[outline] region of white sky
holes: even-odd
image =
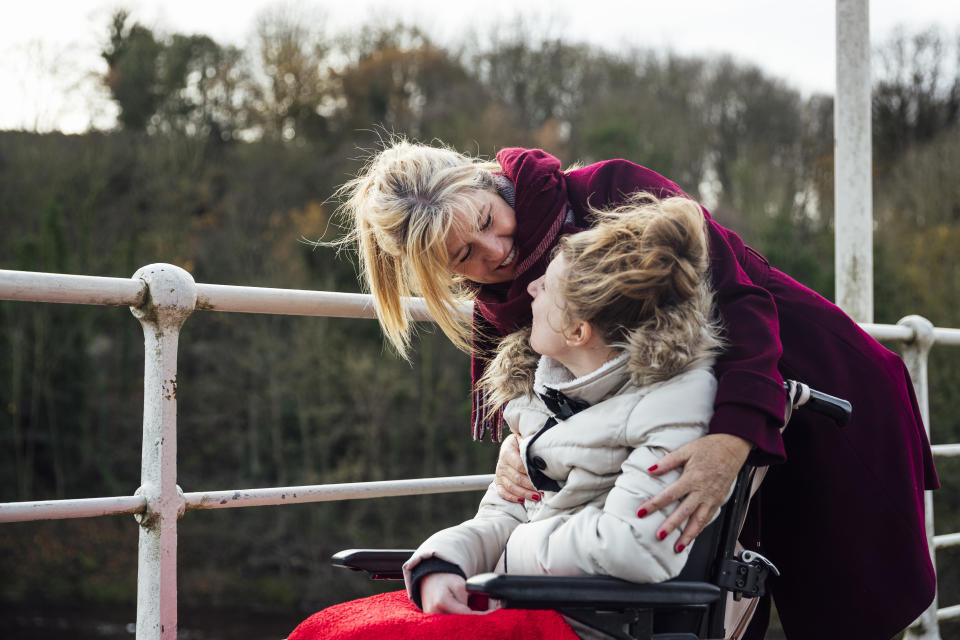
[[[552,31],[574,41],[587,41],[604,47],[637,46],[685,54],[710,55],[724,52],[753,63],[804,92],[833,92],[835,69],[835,0],[578,0],[473,0],[469,2],[453,0],[295,0],[294,4],[323,11],[332,30],[343,30],[376,18],[400,17],[419,23],[443,44],[452,44],[472,27],[482,32],[491,24],[521,14],[550,23]],[[98,53],[106,37],[110,15],[119,7],[129,8],[133,19],[160,33],[204,33],[222,44],[244,45],[258,13],[278,3],[273,0],[0,0],[0,129],[61,130],[74,133],[95,126],[111,126],[116,111],[95,76],[106,68]],[[871,40],[875,45],[888,39],[898,25],[912,31],[939,24],[951,38],[960,34],[960,0],[871,0]]]

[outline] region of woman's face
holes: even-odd
[[[560,290],[560,277],[566,273],[567,266],[562,253],[558,253],[550,263],[544,275],[532,282],[528,287],[528,293],[533,297],[532,308],[533,317],[530,340],[530,346],[539,354],[561,359],[569,349],[564,331],[564,308],[566,304]]]
[[[475,215],[469,211],[455,212],[460,225],[453,225],[446,238],[446,247],[450,258],[449,269],[454,273],[481,284],[492,284],[513,280],[516,274],[517,252],[515,239],[516,227],[516,218],[514,210],[496,192],[482,191],[471,197],[479,213]]]

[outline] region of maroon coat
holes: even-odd
[[[783,627],[790,638],[890,638],[917,617],[932,600],[936,580],[926,545],[923,490],[939,486],[930,450],[908,374],[899,356],[881,346],[835,305],[772,267],[734,233],[715,223],[704,209],[708,223],[712,281],[729,345],[714,367],[719,385],[710,432],[736,434],[754,443],[753,463],[774,464],[761,492],[751,542],[776,564],[783,574],[771,584]],[[519,232],[530,218],[566,216],[560,235],[591,226],[590,206],[604,208],[621,203],[631,193],[648,190],[659,196],[683,193],[677,185],[648,169],[624,160],[610,160],[562,174],[558,160],[539,150],[505,149],[497,156],[506,176],[514,182]],[[479,328],[503,335],[530,322],[529,298],[524,298],[527,283],[544,273],[550,251],[507,286],[480,288],[477,301]],[[842,430],[826,418],[805,410],[796,412],[783,438],[779,430],[785,402],[780,376],[794,378],[853,403],[853,417]]]

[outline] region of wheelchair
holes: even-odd
[[[676,578],[661,583],[639,584],[607,576],[534,576],[486,573],[468,578],[466,588],[471,597],[497,599],[504,608],[527,609],[552,609],[601,633],[619,640],[692,640],[725,638],[730,631],[724,623],[729,599],[758,598],[766,594],[766,581],[771,573],[780,575],[773,563],[755,551],[738,548],[737,541],[752,497],[766,469],[745,465],[739,473],[731,495],[714,521],[700,533],[685,566]],[[415,550],[350,549],[336,553],[332,558],[333,565],[367,573],[374,579],[403,579],[402,566]],[[812,389],[799,382],[788,380],[783,383],[788,394],[786,425],[794,408],[802,406],[830,417],[841,428],[848,422],[853,409],[849,402]]]

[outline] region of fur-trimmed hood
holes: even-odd
[[[669,379],[713,359],[723,346],[720,324],[712,310],[712,293],[707,284],[702,284],[691,298],[680,304],[661,309],[655,317],[628,332],[624,342],[613,344],[626,354],[630,382],[637,386],[644,386]],[[529,346],[530,327],[505,336],[498,347],[496,355],[490,362],[480,382],[486,393],[494,411],[515,398],[532,395],[540,356]]]

